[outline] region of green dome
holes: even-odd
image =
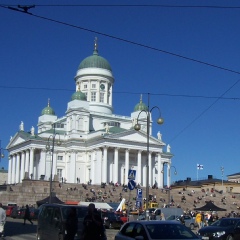
[[[146,112],[148,109],[148,108],[142,101],[142,97],[141,95],[140,101],[134,108],[134,112],[139,111],[145,110]]]
[[[91,68],[99,68],[106,69],[110,71],[112,71],[111,67],[108,61],[104,58],[98,55],[98,51],[96,50],[94,50],[93,55],[86,58],[81,62],[78,69]]]
[[[82,100],[86,101],[87,100],[86,96],[83,92],[79,91],[78,91],[74,93],[73,93],[71,97],[71,100]]]
[[[99,57],[97,46],[97,39],[95,39],[95,43],[94,48],[93,55],[86,58],[81,62],[78,68],[78,69],[91,68],[99,68],[106,69],[110,71],[112,71],[111,67],[108,61],[104,58],[100,56]]]
[[[55,115],[55,110],[54,112],[53,108],[50,107],[50,99],[48,102],[48,106],[43,109],[41,113],[41,115]]]

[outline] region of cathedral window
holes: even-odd
[[[57,173],[59,180],[60,182],[62,178],[62,169],[57,169]]]
[[[58,161],[62,161],[63,160],[63,156],[58,156],[57,159]]]
[[[88,100],[88,92],[84,92],[85,95],[87,100]]]
[[[92,84],[92,88],[96,89],[94,88],[96,88],[96,84]]]
[[[94,102],[96,101],[96,92],[91,92],[91,101]]]
[[[104,93],[102,91],[100,94],[100,102],[104,103]]]
[[[78,130],[83,130],[83,120],[84,119],[80,118],[78,120]]]
[[[87,84],[84,84],[84,89],[87,89]]]
[[[57,123],[56,126],[56,128],[64,128],[64,124],[62,123]]]

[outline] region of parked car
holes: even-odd
[[[121,217],[113,212],[107,211],[105,212],[103,212],[102,215],[103,222],[106,229],[111,229],[116,228],[120,229],[123,224],[123,221],[119,218]]]
[[[11,215],[9,215],[13,218],[17,218],[20,219],[24,217],[24,215],[25,209],[16,207],[15,206],[12,210]]]
[[[6,216],[11,216],[12,210],[16,207],[12,206],[7,206],[6,209]]]
[[[193,218],[189,215],[183,215],[184,220],[185,224],[185,226],[189,227],[192,231],[196,226],[197,228],[197,224],[195,223],[195,219]],[[175,215],[171,215],[167,218],[165,219],[168,220],[173,220],[180,221],[180,217],[182,216]]]
[[[115,240],[128,240],[132,239],[151,240],[176,239],[184,239],[199,240],[198,236],[193,233],[190,229],[180,223],[176,221],[161,221],[155,220],[157,221],[133,221],[125,223],[115,237]]]
[[[88,209],[86,206],[71,205],[59,204],[43,204],[39,213],[38,219],[37,232],[37,240],[46,239],[56,240],[63,239],[65,238],[66,230],[66,220],[70,210],[72,207],[76,208],[77,213],[78,217],[78,231],[74,239],[81,239],[83,227],[83,220],[87,213]]]
[[[33,221],[34,220],[38,219],[39,209],[37,208],[30,208],[30,217]]]
[[[223,218],[218,220],[209,226],[204,227],[199,230],[198,233],[198,235],[202,238],[200,239],[209,240],[217,239],[220,240],[236,240],[240,239],[240,218]]]

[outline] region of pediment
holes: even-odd
[[[141,132],[133,131],[126,131],[124,132],[119,134],[115,134],[109,135],[109,138],[122,140],[126,141],[130,141],[137,142],[146,143],[147,141],[147,134],[145,132],[139,131]],[[152,144],[162,144],[162,141],[160,141],[157,139],[151,136],[149,138],[149,143]]]
[[[7,147],[8,148],[14,147],[14,146],[22,143],[26,141],[26,136],[23,136],[23,134],[21,134],[18,132],[10,141],[10,142]]]

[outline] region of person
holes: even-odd
[[[164,221],[165,219],[164,213],[162,211],[160,219]]]
[[[2,206],[2,203],[0,203],[0,236],[3,237],[4,235],[4,228],[6,221],[6,213]]]
[[[33,223],[30,218],[30,212],[29,207],[27,204],[26,207],[24,215],[24,221],[23,225],[25,225],[27,219],[32,225]]]
[[[71,207],[70,210],[70,211],[66,220],[66,230],[67,234],[65,236],[64,240],[74,240],[74,238],[77,232],[78,228],[78,220],[77,209],[75,207]]]
[[[179,221],[180,219],[180,221],[184,226],[185,224],[184,215],[181,215]]]
[[[95,207],[95,204],[91,203],[90,203],[88,207],[88,212],[84,219],[83,224],[84,228],[83,229],[83,239],[86,240],[100,240],[107,239],[105,233],[105,229],[100,215]]]
[[[195,218],[195,222],[197,223],[198,227],[199,230],[202,226],[202,216],[201,212],[198,212]]]

